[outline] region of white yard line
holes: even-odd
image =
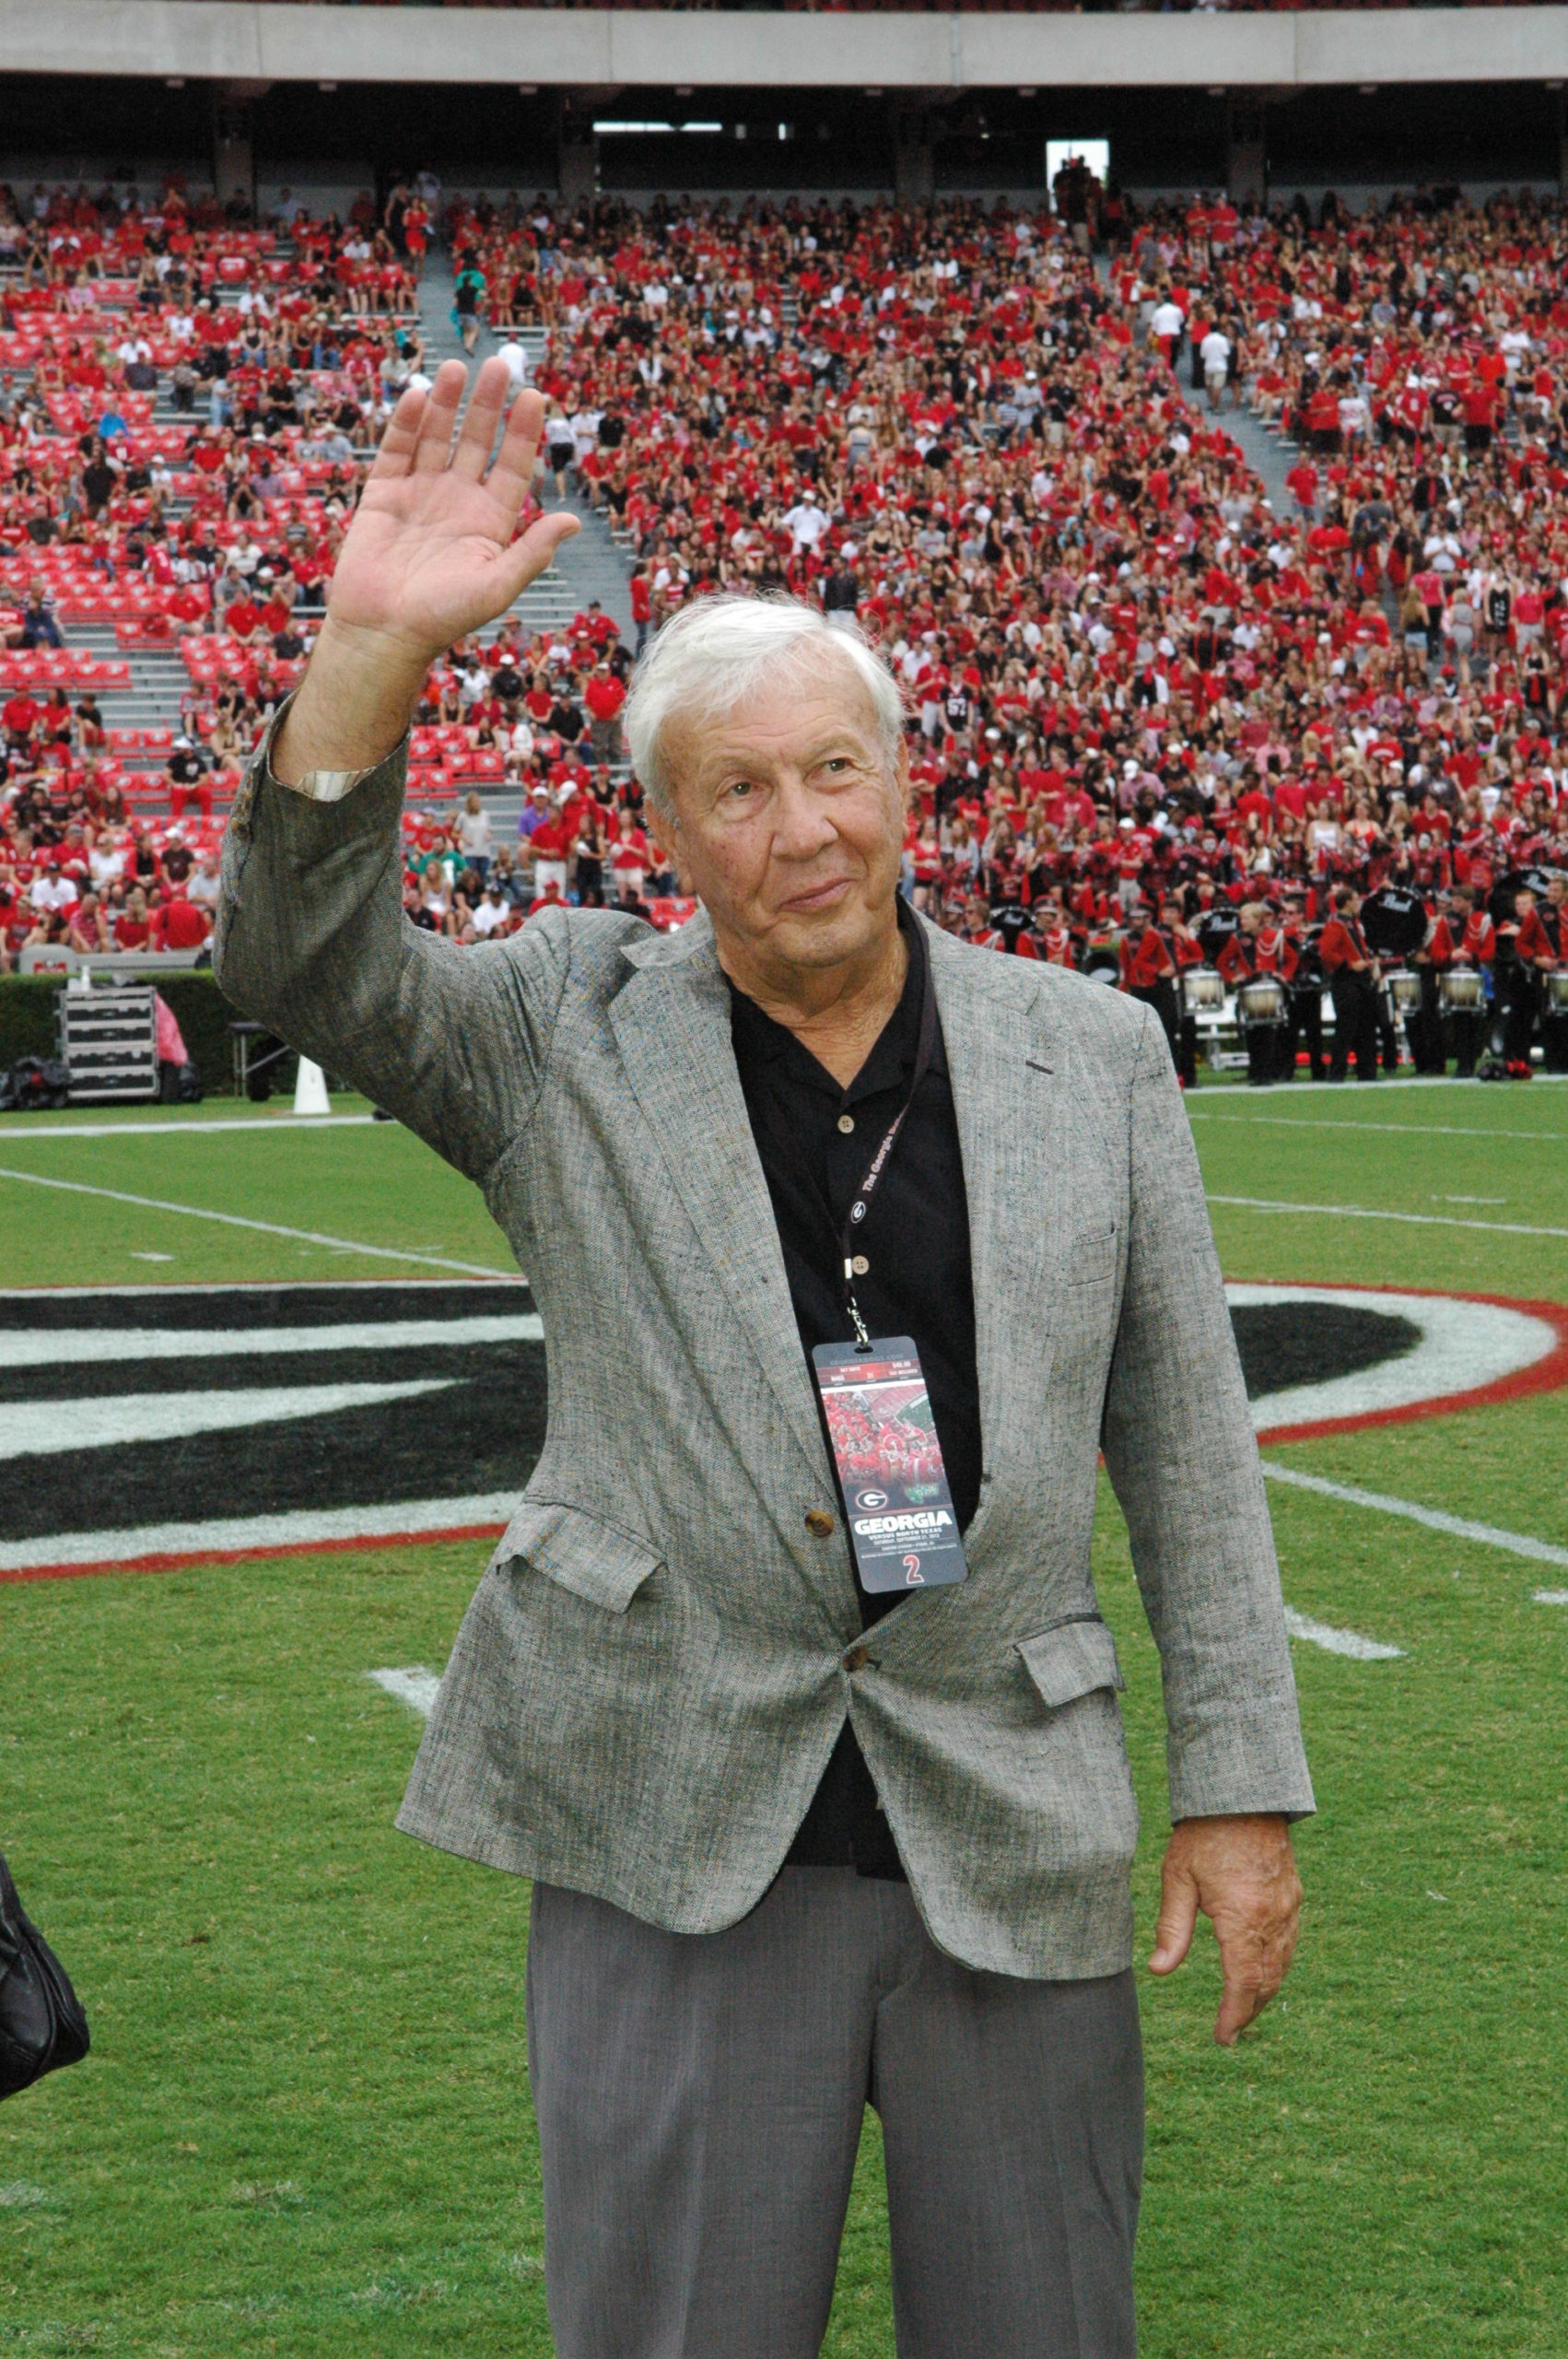
[[[1542,1604],[1553,1606],[1568,1606],[1568,1590],[1539,1590],[1533,1592],[1533,1602]]]
[[[439,1675],[423,1665],[402,1668],[386,1668],[369,1671],[366,1675],[373,1684],[426,1719],[431,1715],[439,1685]]]
[[[508,1493],[403,1502],[333,1510],[307,1509],[256,1516],[42,1535],[0,1544],[0,1576],[42,1567],[137,1564],[152,1559],[247,1553],[394,1539],[437,1532],[501,1530],[509,1519],[519,1496],[515,1489]]]
[[[1451,1536],[1492,1547],[1530,1560],[1568,1567],[1568,1548],[1398,1498],[1340,1484],[1296,1468],[1281,1466],[1265,1459],[1263,1468],[1266,1479],[1349,1504],[1416,1522]]]
[[[288,1355],[310,1358],[325,1352],[380,1351],[464,1347],[544,1339],[543,1320],[536,1311],[443,1320],[410,1320],[304,1326],[164,1329],[135,1327],[0,1329],[0,1370],[29,1367],[77,1365],[92,1367],[113,1362]]]
[[[1500,1234],[1539,1238],[1568,1238],[1568,1227],[1480,1220],[1452,1215],[1436,1215],[1354,1206],[1261,1199],[1228,1194],[1208,1194],[1207,1201],[1211,1204],[1270,1213],[1388,1222],[1407,1225],[1435,1226]]]
[[[1365,1121],[1352,1115],[1340,1119],[1236,1112],[1188,1104],[1188,1109],[1190,1119],[1281,1128],[1309,1128],[1343,1133],[1375,1133],[1415,1137],[1442,1136],[1559,1144],[1568,1144],[1568,1133],[1531,1132],[1415,1122],[1409,1123]]]
[[[1362,1661],[1403,1659],[1403,1649],[1365,1637],[1357,1633],[1325,1625],[1285,1605],[1284,1619],[1290,1636],[1334,1654]]]
[[[94,1139],[155,1135],[246,1136],[267,1135],[281,1130],[370,1126],[376,1119],[370,1113],[320,1116],[222,1117],[205,1121],[177,1120],[163,1122],[136,1121],[121,1122],[67,1123],[28,1129],[13,1125],[6,1133],[9,1139],[27,1142],[60,1138]]]
[[[382,1247],[217,1211],[6,1168],[0,1168],[0,1179],[99,1198],[143,1209],[196,1218],[363,1256],[449,1270],[471,1276],[507,1280],[512,1273],[501,1269],[426,1253]]]

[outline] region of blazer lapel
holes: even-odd
[[[1067,1044],[1043,1020],[1038,998],[1020,1000],[1013,961],[1003,966],[1000,953],[970,949],[928,923],[927,932],[964,1166],[969,1218],[984,1466],[992,1478],[1014,1444],[1021,1405],[1037,1399],[1048,1374],[1056,1292],[1043,1285],[1043,1273],[1058,1250],[1065,1160],[1060,1137],[1069,1077]],[[988,1481],[965,1540],[971,1553],[979,1545],[997,1485]],[[1020,1384],[1020,1356],[1028,1355],[1035,1380]],[[1031,1305],[1026,1331],[1019,1327],[1020,1307]],[[1042,1298],[1051,1305],[1043,1326],[1038,1307]]]
[[[633,1092],[728,1298],[731,1314],[753,1344],[789,1429],[809,1455],[819,1490],[831,1477],[793,1312],[770,1198],[755,1148],[731,1046],[730,997],[705,911],[674,935],[637,942],[624,954],[638,970],[610,1004],[612,1025]]]

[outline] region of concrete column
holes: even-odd
[[[563,208],[574,209],[580,205],[591,205],[597,194],[597,140],[591,135],[585,138],[563,136],[559,150],[559,186]]]
[[[212,162],[214,189],[220,207],[237,197],[253,209],[255,202],[255,175],[250,94],[224,82],[214,85],[212,112]]]
[[[930,204],[934,194],[934,145],[931,115],[924,109],[899,109],[895,124],[895,193],[897,203],[913,205]]]
[[[1227,153],[1226,189],[1232,203],[1240,209],[1267,204],[1267,158],[1265,109],[1260,102],[1233,98],[1227,108]]]

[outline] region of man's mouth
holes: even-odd
[[[781,903],[781,910],[788,913],[809,914],[835,905],[851,890],[851,879],[840,876],[803,888]]]

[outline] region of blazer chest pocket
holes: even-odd
[[[1087,1619],[1061,1624],[1016,1643],[1016,1649],[1042,1701],[1054,1711],[1098,1689],[1122,1691],[1125,1685],[1111,1632],[1102,1621]]]
[[[593,1606],[625,1614],[640,1586],[663,1560],[660,1553],[646,1541],[626,1533],[575,1506],[523,1499],[512,1516],[495,1555],[498,1565],[521,1557],[540,1572]]]

